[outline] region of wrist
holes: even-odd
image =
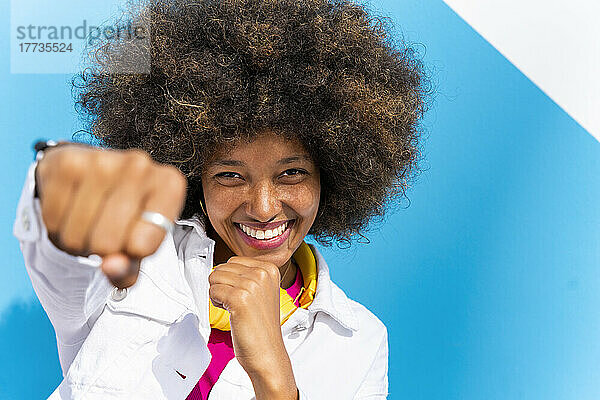
[[[256,397],[256,400],[265,400],[269,399],[280,400],[297,400],[299,397],[299,392],[294,377],[291,365],[283,370],[280,368],[275,368],[267,373],[261,373],[249,374],[251,380],[253,385]]]
[[[254,380],[252,381],[256,400],[299,400],[299,391],[295,383],[295,381],[287,384],[277,384],[269,381],[261,382]]]
[[[33,147],[35,154],[35,160],[37,163],[34,173],[34,198],[40,198],[40,180],[38,175],[39,165],[41,164],[44,157],[45,153],[53,148],[70,144],[73,143],[66,141],[62,140],[58,141],[50,140],[45,141],[41,140],[35,143]]]

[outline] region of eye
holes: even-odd
[[[306,171],[300,169],[292,168],[293,169],[289,169],[283,172],[282,174],[288,174],[288,176],[291,176],[301,174],[303,175],[307,173]]]
[[[234,172],[223,172],[216,174],[215,177],[232,178],[241,178],[241,175],[238,174]]]
[[[281,176],[285,181],[290,182],[294,182],[302,180],[304,176],[308,174],[308,172],[304,170],[295,168],[285,170],[281,175]]]
[[[244,178],[240,174],[229,171],[225,171],[227,172],[222,172],[214,175],[214,179],[219,183],[226,186],[234,186],[243,182]]]

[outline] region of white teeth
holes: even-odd
[[[280,235],[286,230],[288,224],[287,222],[274,229],[268,230],[260,230],[249,227],[239,223],[240,228],[248,235],[260,240],[264,240],[271,239]]]

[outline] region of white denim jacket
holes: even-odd
[[[64,379],[49,399],[185,399],[207,367],[211,356],[206,344],[210,333],[209,314],[208,277],[212,264],[214,241],[207,236],[200,221],[194,218],[178,221],[173,235],[168,234],[155,254],[143,259],[138,280],[131,288],[123,290],[114,289],[99,268],[100,260],[98,256],[76,257],[58,249],[49,241],[41,215],[39,199],[34,198],[35,175],[33,163],[30,167],[18,206],[13,232],[20,242],[27,270],[37,295],[55,329],[60,362]],[[363,306],[347,297],[330,279],[327,264],[317,249],[310,245],[317,259],[318,279],[316,295],[308,309],[298,309],[281,327],[285,346],[290,357],[301,399],[385,399],[388,393],[388,346],[386,326]],[[210,400],[254,398],[252,382],[234,357],[224,369],[209,396]]]

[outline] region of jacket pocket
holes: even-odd
[[[156,344],[168,329],[167,325],[139,315],[115,312],[107,306],[97,320],[72,364],[63,383],[60,391],[64,398],[74,399],[89,398],[95,399],[94,395],[104,394],[108,398],[136,398],[129,395],[135,394],[138,383],[143,380],[156,353]],[[68,392],[68,396],[63,395]]]
[[[105,367],[94,382],[89,382],[89,393],[110,394],[118,399],[130,400],[137,399],[184,399],[193,388],[210,362],[210,353],[198,329],[198,318],[192,314],[186,314],[182,320],[169,325],[131,315],[126,317],[135,321],[127,322],[132,331],[126,337],[106,354]],[[124,314],[118,315],[113,313],[112,317],[123,318]]]
[[[208,365],[211,355],[198,328],[198,317],[188,308],[166,293],[141,269],[136,284],[125,290],[113,289],[106,302],[106,307],[96,322],[73,363],[62,385],[69,393],[68,398],[100,399],[104,396],[113,399],[183,399],[192,389]]]

